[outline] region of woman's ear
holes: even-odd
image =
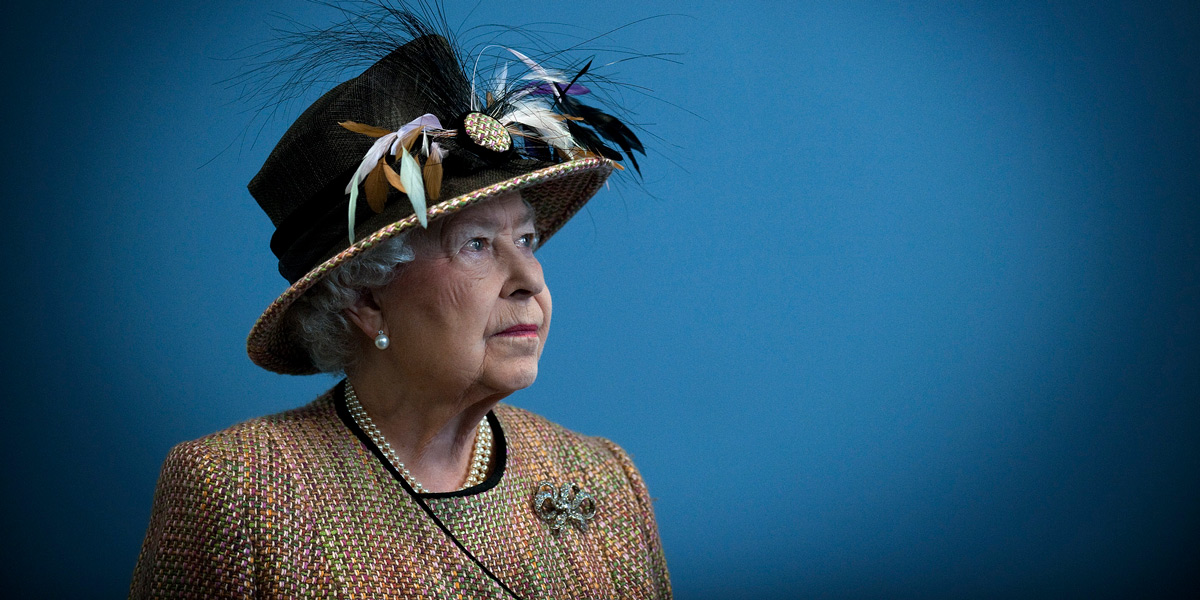
[[[378,302],[375,290],[360,290],[358,297],[352,305],[344,310],[344,314],[370,339],[374,339],[380,330],[387,334],[387,326]]]

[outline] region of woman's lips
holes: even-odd
[[[536,337],[538,332],[538,325],[530,324],[520,324],[511,327],[496,334],[497,336],[514,337]]]

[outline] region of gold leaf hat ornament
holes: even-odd
[[[290,286],[262,313],[249,334],[246,347],[253,362],[266,369],[283,374],[310,374],[318,371],[287,325],[286,315],[294,302],[332,269],[382,241],[484,201],[516,191],[534,207],[536,228],[543,244],[597,192],[622,159],[639,169],[632,153],[646,153],[636,135],[617,118],[577,99],[591,91],[584,85],[590,61],[569,78],[512,49],[488,71],[479,71],[481,54],[473,59],[469,72],[445,25],[439,30],[402,3],[383,0],[349,16],[351,22],[299,36],[302,41],[290,59],[272,62],[314,69],[340,60],[347,64],[374,61],[365,71],[322,95],[290,127],[247,187],[276,228],[270,245]],[[387,48],[385,56],[366,59],[360,53]],[[288,73],[283,80],[305,80],[305,76]],[[486,81],[476,77],[477,72],[492,73]]]

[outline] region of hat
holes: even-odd
[[[544,243],[596,193],[622,158],[632,159],[632,151],[645,152],[637,137],[619,120],[574,98],[589,91],[578,82],[587,73],[590,61],[572,79],[544,67],[518,51],[506,48],[525,75],[509,79],[506,64],[483,86],[477,86],[450,42],[413,18],[403,24],[415,35],[358,75],[325,93],[292,124],[247,188],[277,228],[270,241],[281,273],[291,285],[259,316],[247,339],[247,351],[254,364],[281,374],[318,373],[305,348],[285,324],[290,306],[330,271],[382,241],[484,201],[516,191],[535,208],[535,227]],[[624,154],[605,145],[604,140],[621,148]]]

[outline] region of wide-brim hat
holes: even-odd
[[[534,207],[536,228],[543,244],[602,187],[622,156],[601,142],[596,133],[626,150],[643,150],[631,132],[610,116],[569,97],[576,80],[566,81],[517,52],[512,53],[550,79],[525,78],[479,98],[454,48],[442,37],[428,34],[403,44],[360,74],[324,94],[294,122],[247,187],[277,228],[270,244],[279,261],[279,271],[291,284],[258,318],[247,339],[247,351],[254,364],[280,374],[310,374],[318,372],[303,344],[296,337],[286,318],[294,302],[332,270],[383,241],[498,196],[517,192]]]

